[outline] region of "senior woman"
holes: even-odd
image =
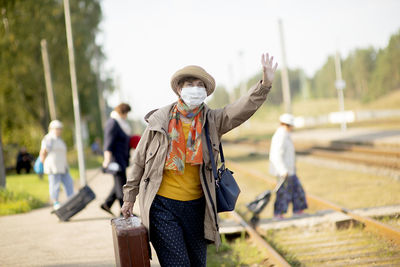
[[[59,120],[52,120],[49,125],[49,130],[48,134],[44,136],[41,143],[40,158],[44,165],[44,173],[48,175],[50,197],[53,203],[53,208],[57,210],[60,206],[59,198],[60,184],[63,183],[68,198],[74,194],[73,181],[69,173],[69,167],[67,161],[67,147],[61,137],[63,125]]]
[[[212,242],[218,247],[220,243],[218,217],[216,213],[215,186],[205,133],[204,126],[208,122],[214,157],[217,158],[221,136],[249,119],[264,102],[271,87],[277,65],[273,66],[273,58],[263,54],[261,58],[263,79],[253,86],[248,93],[233,103],[221,109],[211,110],[204,102],[205,98],[212,94],[215,88],[214,78],[199,66],[187,66],[175,73],[171,80],[171,87],[178,97],[178,101],[167,106],[151,112],[146,117],[148,125],[138,145],[133,161],[133,167],[124,186],[124,203],[122,209],[124,217],[132,215],[133,206],[138,194],[142,222],[149,232],[150,239],[156,251],[161,266],[206,266],[206,244]]]
[[[130,148],[129,145],[131,132],[131,128],[127,120],[128,113],[131,111],[130,105],[125,103],[120,103],[111,113],[109,119],[106,124],[104,138],[104,157],[102,166],[105,171],[112,161],[118,165],[118,170],[113,174],[114,180],[114,184],[109,194],[105,200],[101,205],[100,208],[109,213],[114,215],[111,210],[111,207],[117,199],[121,208],[123,204],[123,193],[122,188],[126,181],[126,169],[129,163],[129,152]]]

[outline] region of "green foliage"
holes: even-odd
[[[217,86],[215,90],[213,94],[212,93],[212,98],[208,101],[207,105],[212,108],[214,109],[219,108],[221,108],[228,104],[229,104],[230,97],[229,94],[224,87],[220,86]]]
[[[330,56],[325,63],[321,69],[317,71],[312,80],[312,96],[316,98],[321,98],[332,97],[336,96],[336,90],[334,86],[334,83],[336,79],[334,57]]]
[[[346,87],[344,93],[345,97],[359,100],[368,101],[373,100],[390,92],[400,88],[400,30],[391,37],[388,46],[382,50],[378,51],[371,47],[364,49],[356,49],[349,54],[347,58],[343,59],[341,63],[342,71],[342,77],[346,83]],[[289,75],[289,82],[292,99],[306,100],[310,98],[337,98],[337,91],[335,87],[336,74],[335,67],[335,56],[329,56],[322,67],[315,73],[313,77],[307,77],[302,69],[288,69]],[[281,72],[277,70],[273,84],[273,88],[269,94],[266,105],[279,105],[283,102]],[[261,71],[248,80],[246,84],[248,88],[263,78]],[[240,96],[240,88],[239,86],[234,89],[234,95],[236,99]]]
[[[342,70],[343,74],[343,78],[346,82],[346,96],[356,99],[366,99],[367,95],[371,91],[370,84],[371,76],[375,68],[375,64],[377,53],[372,47],[367,49],[359,49],[352,52],[343,63],[343,67]]]
[[[400,89],[400,29],[396,34],[391,37],[388,46],[384,49],[379,51],[377,55],[376,63],[376,67],[372,75],[371,88],[374,89],[368,92],[368,99],[372,99],[396,89]]]
[[[47,44],[56,105],[57,116],[65,125],[65,140],[70,147],[73,142],[73,129],[72,95],[67,48],[63,2],[59,0],[51,0],[29,1],[18,0],[12,1],[0,0],[0,13],[1,17],[0,30],[0,107],[1,127],[3,135],[3,143],[7,145],[13,144],[27,147],[28,151],[36,152],[39,148],[41,139],[46,132],[50,118],[47,106],[47,98],[44,77],[40,42],[43,38],[47,40]],[[95,71],[94,65],[102,62],[104,58],[101,47],[95,43],[95,39],[98,32],[102,14],[99,0],[80,0],[71,2],[71,15],[80,105],[82,117],[88,124],[88,128],[91,140],[101,129],[100,114],[98,102],[98,92],[97,88],[101,83],[104,90],[111,89],[112,83],[108,77],[104,77],[101,81],[99,73]]]
[[[357,49],[352,52],[341,62],[342,66],[342,76],[346,83],[346,88],[344,92],[345,97],[356,99],[360,99],[364,101],[370,101],[387,94],[392,91],[396,90],[400,88],[400,29],[396,34],[392,35],[387,47],[378,51],[371,47],[366,49]],[[330,56],[321,69],[317,71],[312,79],[312,96],[317,98],[326,97],[335,97],[337,94],[334,84],[336,79],[336,74],[335,70],[334,57]]]

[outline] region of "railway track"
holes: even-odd
[[[396,171],[400,171],[400,149],[384,147],[376,147],[335,143],[329,146],[316,146],[310,143],[299,143],[295,143],[296,149],[296,153],[306,156],[313,156],[319,158],[329,159],[337,161],[345,162],[377,167]],[[267,142],[259,142],[255,143],[253,142],[243,141],[235,144],[256,152],[264,154],[268,153],[269,143]]]
[[[337,160],[342,161],[350,162],[372,166],[381,167],[397,170],[400,170],[400,151],[385,149],[370,148],[358,146],[340,147],[313,147],[307,151],[302,151],[302,153],[308,154],[314,156]]]
[[[233,213],[233,217],[243,226],[250,235],[268,255],[268,262],[274,263],[274,266],[308,266],[400,266],[400,231],[392,227],[365,216],[361,216],[335,204],[315,196],[308,194],[307,198],[309,202],[313,202],[326,209],[331,209],[346,214],[357,226],[342,230],[338,230],[334,227],[320,226],[315,225],[304,228],[267,229],[261,223],[258,227],[253,228],[237,213]],[[245,174],[248,177],[255,177],[263,179],[272,184],[276,183],[261,173],[247,168],[240,164],[229,161],[229,165],[239,173]]]

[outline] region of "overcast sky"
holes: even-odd
[[[215,79],[218,85],[226,86],[229,90],[243,78],[248,78],[260,70],[260,57],[262,52],[270,52],[280,64],[282,56],[277,20],[282,18],[288,66],[291,68],[300,67],[310,76],[323,65],[327,57],[338,49],[344,58],[353,49],[370,47],[381,48],[386,46],[391,35],[400,30],[400,0],[305,0],[301,1],[295,0],[162,0],[103,0],[102,5],[104,18],[101,25],[102,31],[98,41],[104,46],[107,59],[105,68],[113,71],[113,77],[117,80],[122,92],[122,96],[114,95],[107,100],[113,108],[121,99],[133,106],[132,118],[142,118],[148,111],[168,104],[177,99],[170,86],[170,78],[176,70],[187,65],[199,65],[206,69]]]

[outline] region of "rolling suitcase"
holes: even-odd
[[[146,228],[142,225],[140,219],[137,217],[133,216],[126,219],[122,218],[123,217],[111,219],[113,240],[116,263],[116,267],[150,267],[150,246],[148,240],[148,234]]]
[[[89,186],[88,187],[87,185],[80,189],[80,191],[76,194],[74,195],[70,198],[63,204],[57,209],[53,211],[59,218],[62,221],[67,221],[73,216],[86,207],[87,204],[92,201],[95,197],[95,193],[91,190]]]

